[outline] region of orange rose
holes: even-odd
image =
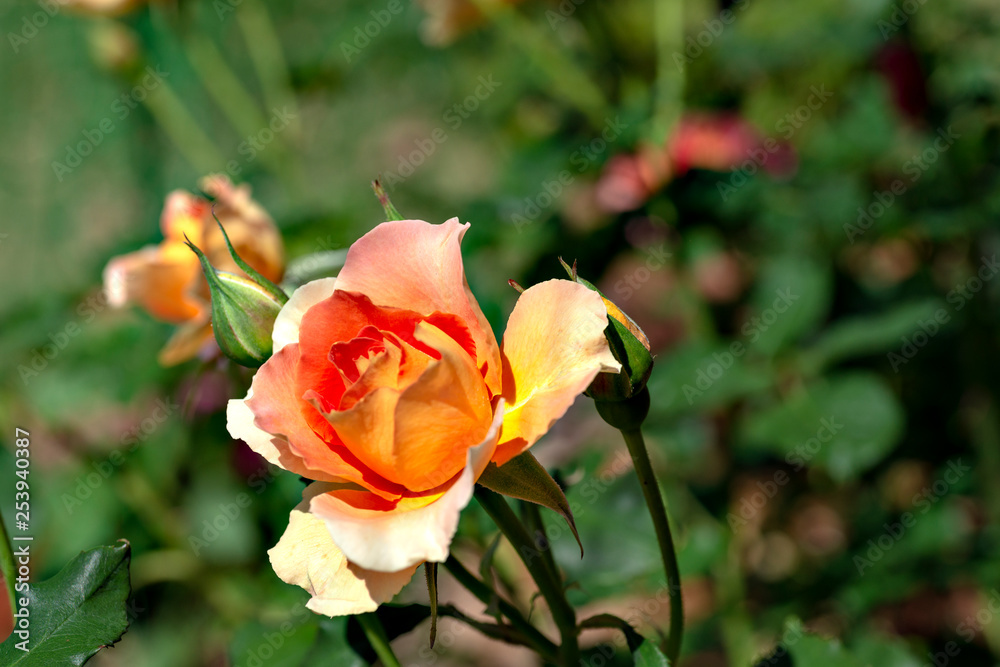
[[[213,266],[221,270],[243,275],[229,255],[222,235],[213,216],[213,203],[205,199],[179,190],[168,195],[161,218],[164,242],[111,260],[104,271],[105,290],[111,305],[119,307],[129,303],[138,304],[157,319],[181,326],[158,357],[163,365],[173,365],[190,359],[212,340],[210,295],[198,258],[184,243],[186,237],[205,252]],[[223,224],[238,254],[268,279],[276,282],[281,279],[284,265],[281,237],[271,218],[250,196],[249,186],[234,187],[225,176],[210,176],[202,180],[201,188],[215,199],[215,214]]]
[[[438,226],[415,220],[384,222],[351,246],[339,277],[310,282],[297,290],[278,315],[273,332],[274,355],[258,370],[246,399],[229,401],[228,430],[272,463],[312,480],[279,543],[268,553],[278,576],[313,593],[308,608],[331,616],[371,611],[398,593],[421,563],[445,561],[461,510],[469,501],[477,479],[491,460],[501,465],[526,450],[544,434],[601,371],[620,371],[603,333],[609,319],[600,296],[583,285],[556,279],[532,286],[519,297],[500,348],[465,279],[459,244],[468,226],[453,219]]]

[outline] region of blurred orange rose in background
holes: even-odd
[[[224,271],[243,275],[231,258],[213,214],[213,201],[178,189],[168,195],[161,218],[164,242],[111,260],[104,270],[104,284],[110,305],[120,307],[130,303],[138,305],[157,319],[181,326],[159,354],[160,363],[169,366],[191,359],[207,346],[214,346],[211,325],[211,307],[209,291],[197,257],[184,243],[185,237],[205,252],[214,267]],[[251,198],[249,185],[235,187],[224,175],[203,178],[201,189],[214,199],[214,214],[224,226],[237,253],[254,268],[274,283],[280,281],[284,270],[284,255],[281,237],[271,217]]]

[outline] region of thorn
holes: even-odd
[[[525,288],[518,283],[518,282],[513,279],[509,279],[508,284],[520,293],[524,293]]]

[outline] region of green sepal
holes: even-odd
[[[265,277],[256,270],[238,255],[230,241],[227,233],[219,220],[215,215],[213,207],[213,215],[222,233],[230,255],[233,260],[241,270],[245,272],[250,279],[270,294],[276,300],[282,305],[288,301],[289,297],[281,288]]]
[[[560,256],[559,261],[572,280],[598,293],[604,301],[608,312],[608,325],[604,331],[614,358],[623,366],[620,373],[599,373],[585,393],[596,400],[608,401],[625,400],[636,394],[644,388],[652,371],[654,358],[649,349],[648,342],[640,339],[632,329],[645,337],[636,323],[593,284],[579,276],[576,265],[570,266]]]
[[[582,558],[583,548],[567,498],[559,485],[530,452],[525,452],[501,466],[491,462],[480,477],[478,483],[494,492],[546,507],[557,512],[566,520],[580,547]]]
[[[220,348],[226,356],[241,365],[253,368],[259,367],[271,356],[273,347],[271,336],[276,318],[284,302],[277,299],[270,289],[249,279],[215,269],[202,251],[189,241],[185,241],[189,248],[199,257],[211,294],[213,332]]]
[[[386,215],[387,221],[396,221],[405,219],[393,205],[379,179],[375,179],[371,184],[374,192],[380,203]]]

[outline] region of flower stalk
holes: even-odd
[[[671,665],[676,665],[680,652],[684,628],[683,603],[681,592],[681,581],[676,552],[664,499],[655,476],[641,430],[641,425],[648,413],[650,401],[648,389],[644,388],[642,392],[627,400],[614,402],[595,401],[595,405],[603,419],[621,432],[633,462],[635,472],[640,483],[645,501],[653,522],[666,576],[670,606],[670,619],[669,632],[662,648]]]
[[[513,628],[519,631],[524,639],[546,660],[552,662],[559,662],[559,648],[534,627],[523,615],[519,609],[501,597],[487,585],[470,572],[454,555],[450,555],[444,565],[454,578],[484,604],[488,605],[495,600],[500,613],[507,618]]]
[[[395,655],[384,629],[376,614],[371,612],[357,615],[357,619],[376,655],[384,667],[401,667],[399,660]]]
[[[540,557],[534,541],[528,531],[506,501],[503,496],[481,486],[476,486],[475,497],[514,547],[526,567],[538,586],[541,594],[549,607],[560,634],[561,642],[560,653],[564,667],[574,667],[579,663],[580,657],[575,611],[566,598],[561,581],[551,571],[544,558]]]

